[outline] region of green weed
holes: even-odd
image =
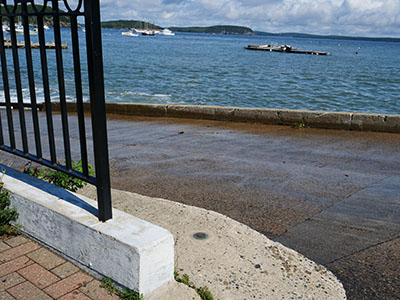
[[[296,128],[305,128],[306,127],[305,123],[301,122],[297,122],[293,124],[293,127]]]
[[[53,170],[49,168],[45,169],[38,169],[37,167],[33,168],[28,167],[23,171],[30,175],[58,186],[73,192],[79,191],[78,190],[88,184],[80,179],[75,178],[62,172]],[[81,160],[77,162],[72,161],[72,169],[79,172],[83,172],[82,162]],[[94,175],[94,171],[92,171],[92,165],[88,165],[89,171],[89,175]]]
[[[19,233],[20,226],[16,225],[12,226],[11,222],[15,222],[19,215],[16,208],[11,208],[10,205],[11,203],[9,193],[5,188],[4,190],[4,184],[2,180],[4,175],[5,171],[2,171],[0,178],[0,236],[5,234],[10,235]]]
[[[187,274],[183,274],[182,277],[179,277],[179,273],[175,270],[174,273],[174,277],[177,282],[182,283],[195,290],[202,300],[214,300],[213,296],[207,287],[199,287],[201,288],[196,287],[193,283],[190,282],[189,275]]]
[[[108,290],[108,291],[111,295],[113,294],[117,295],[120,299],[129,300],[143,300],[144,296],[132,290],[125,288],[122,291],[118,289],[110,278],[106,277],[104,277],[102,281],[101,286],[102,287]]]

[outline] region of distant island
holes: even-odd
[[[60,26],[63,27],[70,27],[70,21],[69,17],[62,15],[61,15],[59,19],[60,19]],[[27,7],[27,9],[28,13],[34,13],[36,8],[36,10],[41,11],[43,10],[43,5],[35,4],[35,10],[30,3]],[[48,15],[46,15],[43,19],[45,25],[52,26],[53,26],[53,17]],[[29,16],[28,19],[29,24],[33,26],[37,26],[37,21],[36,17],[32,16]],[[9,14],[8,13],[5,7],[1,6],[0,9],[0,14],[5,15]],[[14,9],[14,5],[7,5],[8,12],[12,12]],[[22,7],[17,5],[15,13],[21,13],[22,9]],[[9,22],[7,18],[8,17],[3,17],[3,24],[8,24]],[[50,7],[46,7],[45,11],[47,12],[51,12],[54,10]],[[64,13],[66,12],[60,9],[60,13]]]
[[[169,27],[170,30],[177,32],[207,33],[212,34],[221,34],[244,35],[254,35],[253,30],[247,27],[227,25],[216,25],[218,26],[200,27]],[[118,29],[129,29],[133,28],[142,29],[146,29],[159,30],[164,28],[154,24],[148,22],[137,20],[117,20],[113,21],[106,21],[101,23],[103,28]]]
[[[226,25],[215,25],[217,26],[201,27],[170,27],[171,31],[182,32],[202,33],[215,34],[221,34],[242,35],[255,35],[252,29],[247,27],[240,26]]]
[[[116,20],[112,21],[107,21],[101,22],[101,26],[104,28],[115,29],[129,29],[133,28],[142,29],[150,29],[157,30],[164,29],[161,27],[156,25],[149,22],[137,20]]]

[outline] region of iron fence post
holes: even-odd
[[[85,21],[87,48],[87,53],[89,77],[90,101],[94,148],[96,179],[98,204],[99,220],[104,221],[112,218],[112,211],[110,185],[109,162],[107,135],[104,84],[102,49],[100,9],[100,5],[99,0],[84,0],[85,13]]]

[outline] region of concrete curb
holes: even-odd
[[[297,252],[269,239],[264,235],[239,222],[216,212],[160,198],[154,198],[119,190],[112,189],[112,194],[115,206],[133,215],[139,216],[152,223],[168,229],[175,237],[175,268],[181,275],[188,274],[191,281],[197,287],[207,286],[212,293],[215,299],[261,299],[265,300],[288,299],[319,299],[342,300],[347,298],[342,284],[333,273],[324,267],[315,263]],[[78,192],[91,198],[96,198],[96,190],[91,186],[87,186]],[[204,240],[197,240],[192,237],[195,232],[205,232],[209,236]],[[187,297],[164,297],[153,298],[158,300],[162,299],[187,300],[193,298]],[[172,295],[170,291],[163,294]]]
[[[246,108],[218,106],[184,105],[170,104],[152,104],[130,103],[106,103],[106,110],[108,114],[130,115],[135,116],[180,118],[213,120],[224,121],[256,123],[274,125],[305,126],[305,127],[362,131],[369,131],[395,133],[400,133],[400,115],[355,113],[349,112],[332,112],[282,109]],[[59,102],[52,102],[51,111],[58,112],[61,110]],[[76,103],[67,103],[67,108],[69,112],[76,112]],[[90,103],[84,103],[84,108],[86,112],[90,112]]]
[[[152,293],[173,279],[174,263],[174,238],[167,230],[113,208],[113,219],[103,222],[97,221],[97,203],[91,199],[70,192],[4,166],[0,164],[0,170],[7,170],[3,180],[6,189],[10,192],[12,205],[17,208],[19,215],[17,223],[23,226],[22,231],[48,247],[55,250],[74,263],[85,266],[90,272],[100,279],[104,276],[110,277],[118,284],[136,291],[145,295]]]

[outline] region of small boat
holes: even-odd
[[[162,30],[157,34],[161,35],[168,36],[175,36],[175,33],[174,33],[170,30],[167,28],[166,28]]]
[[[155,35],[154,31],[150,30],[145,30],[141,31],[141,34],[144,36],[153,36]]]
[[[22,25],[18,24],[19,25],[15,25],[15,33],[18,34],[24,34],[24,29]],[[6,30],[7,33],[10,33],[11,31],[10,27],[9,26]]]
[[[135,31],[131,30],[130,30],[126,32],[122,32],[121,35],[124,36],[129,36],[136,37],[140,35]]]
[[[49,30],[51,28],[47,25],[45,25],[42,27],[46,30]]]
[[[15,26],[15,33],[18,34],[24,34],[24,27],[20,24],[19,24]],[[3,25],[3,31],[4,31],[9,34],[11,31],[10,27],[7,25]],[[38,33],[38,32],[37,28],[32,29],[34,30],[29,30],[29,34],[32,35],[37,35]]]

